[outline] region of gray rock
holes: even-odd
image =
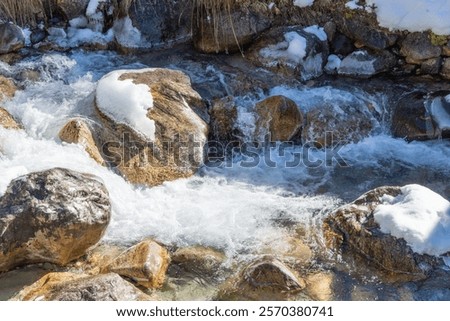
[[[442,52],[441,47],[433,45],[431,39],[429,32],[415,32],[407,35],[405,39],[402,41],[400,53],[405,56],[408,63],[419,64],[423,61],[428,59],[435,58],[440,56]]]
[[[390,71],[396,64],[396,58],[393,54],[388,51],[384,51],[375,54],[371,54],[366,51],[355,51],[342,60],[341,64],[338,70],[338,74],[360,78],[367,78],[375,75],[380,73]]]
[[[331,49],[334,54],[346,56],[353,52],[356,48],[353,43],[348,37],[340,33],[335,36],[331,42]]]
[[[45,262],[55,263],[63,265],[85,254],[86,250],[97,243],[102,236],[110,220],[111,208],[108,192],[102,182],[91,175],[80,173],[65,169],[57,168],[40,172],[32,173],[13,180],[0,200],[0,267],[0,271],[6,271],[20,265]]]
[[[38,28],[38,29],[33,30],[30,36],[30,40],[32,44],[36,44],[42,41],[47,37],[47,33],[45,30],[41,29]]]
[[[450,80],[450,58],[445,58],[443,61],[442,68],[440,74],[443,77]]]
[[[424,61],[421,65],[421,69],[420,69],[422,74],[438,75],[440,71],[442,62],[442,58],[440,57],[436,57],[438,58],[432,58]]]
[[[51,0],[53,8],[57,8],[59,12],[63,14],[66,21],[68,21],[77,17],[84,15],[86,11],[86,9],[89,3],[89,0]]]
[[[17,26],[13,24],[9,23],[2,23],[0,26],[0,54],[5,54],[17,51],[25,46],[25,39],[21,29]]]

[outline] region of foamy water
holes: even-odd
[[[249,252],[280,236],[284,228],[275,222],[288,221],[292,224],[301,223],[307,224],[324,215],[342,203],[340,190],[321,195],[316,192],[332,178],[337,165],[308,169],[303,163],[288,169],[284,164],[298,154],[307,152],[301,147],[290,148],[281,156],[275,149],[268,152],[277,166],[270,166],[262,162],[250,169],[238,165],[242,158],[237,157],[231,167],[209,168],[204,166],[195,177],[169,182],[154,188],[130,185],[121,177],[93,161],[81,147],[60,142],[57,137],[58,132],[68,119],[75,116],[88,117],[92,112],[93,92],[100,77],[111,70],[144,67],[137,63],[130,63],[111,53],[92,53],[86,54],[78,52],[69,56],[58,54],[50,54],[22,62],[14,67],[0,66],[3,72],[12,75],[24,69],[39,69],[43,81],[27,85],[25,90],[18,92],[13,100],[6,103],[5,108],[21,121],[27,132],[19,132],[0,129],[0,195],[4,193],[11,180],[26,173],[57,167],[63,167],[96,175],[103,180],[110,193],[113,209],[112,221],[105,237],[106,241],[129,244],[146,237],[153,237],[166,244],[183,245],[199,244],[221,248],[231,254]],[[450,145],[444,141],[407,143],[400,139],[394,139],[385,132],[381,132],[358,143],[346,145],[340,151],[341,155],[350,166],[381,168],[388,162],[393,162],[410,171],[425,167],[431,171],[442,173],[443,180],[450,175]],[[299,90],[277,87],[271,93],[288,95],[298,101],[303,101],[328,94],[330,100],[377,99],[330,88]],[[250,101],[240,107],[239,125],[250,133],[255,124]],[[314,150],[310,156],[314,159],[326,160],[326,152]],[[361,177],[360,183],[372,178]],[[377,108],[383,108],[381,99]],[[353,186],[341,186],[343,190]]]

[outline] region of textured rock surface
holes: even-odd
[[[408,34],[402,43],[401,50],[401,54],[406,57],[406,61],[409,63],[418,64],[422,61],[440,56],[442,52],[441,47],[434,45],[431,40],[431,35],[426,32],[420,33],[416,32]]]
[[[0,271],[5,271],[24,264],[47,262],[63,265],[85,254],[86,250],[97,243],[102,236],[109,222],[111,213],[111,207],[108,193],[104,185],[93,176],[64,169],[55,168],[47,171],[33,173],[18,178],[12,181],[0,201],[0,229],[1,233],[0,246]]]
[[[166,249],[154,241],[148,240],[140,243],[130,248],[121,254],[110,263],[106,269],[122,276],[128,277],[145,287],[150,288],[158,288],[162,286],[164,282],[167,269],[170,262],[170,258]]]
[[[19,123],[17,123],[15,119],[4,109],[0,107],[0,126],[5,128],[8,129],[20,129],[22,128]]]
[[[393,54],[388,51],[384,51],[380,53],[375,54],[371,54],[365,51],[358,51],[352,53],[343,59],[339,68],[338,71],[339,74],[349,76],[361,78],[367,78],[375,75],[380,73],[390,71],[396,64],[396,58]]]
[[[265,135],[269,134],[271,141],[289,141],[293,139],[296,134],[300,131],[303,124],[303,114],[295,102],[288,98],[283,96],[273,96],[263,100],[256,104],[256,112],[258,116],[256,127],[256,139],[259,140],[264,139]]]
[[[324,234],[328,247],[337,250],[346,250],[353,255],[360,255],[379,268],[390,273],[407,274],[414,278],[423,278],[424,272],[421,268],[421,263],[426,263],[431,266],[435,263],[434,258],[424,255],[420,255],[413,252],[411,248],[407,245],[405,240],[396,238],[388,234],[382,233],[378,224],[375,220],[373,214],[376,208],[381,202],[381,198],[385,195],[396,196],[401,193],[400,187],[380,187],[369,192],[363,195],[354,202],[344,206],[329,215],[324,221]]]
[[[22,32],[20,28],[13,24],[9,23],[0,23],[0,54],[5,54],[17,51],[25,46],[25,39]]]
[[[99,135],[99,142],[109,154],[104,158],[115,166],[132,183],[155,185],[168,181],[193,175],[204,160],[203,148],[207,140],[208,134],[208,127],[205,121],[209,121],[205,103],[196,91],[192,89],[189,77],[181,71],[165,69],[149,69],[148,71],[135,73],[131,70],[121,75],[119,80],[131,79],[134,84],[143,84],[149,86],[153,101],[153,107],[148,110],[147,117],[155,122],[155,141],[145,138],[129,126],[117,123],[105,115],[97,108],[98,113],[104,127]]]
[[[199,275],[205,276],[210,276],[216,274],[226,258],[225,254],[211,248],[204,247],[198,246],[191,246],[193,247],[182,248],[177,250],[172,256],[172,263],[177,265],[185,270],[185,271],[195,273]]]
[[[12,98],[17,90],[17,88],[13,81],[10,79],[0,75],[0,101],[4,99]]]
[[[152,300],[152,298],[144,293],[134,286],[120,277],[119,275],[112,273],[94,276],[83,275],[63,272],[61,273],[49,273],[33,284],[25,288],[16,295],[12,300],[15,301],[141,301]]]

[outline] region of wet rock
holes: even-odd
[[[273,96],[263,100],[256,104],[257,121],[256,126],[256,136],[257,140],[264,139],[267,134],[270,135],[270,141],[289,141],[293,139],[296,134],[300,131],[303,124],[303,114],[295,102],[288,98],[283,96]]]
[[[270,20],[267,14],[262,13],[258,10],[255,10],[251,7],[244,8],[236,6],[234,9],[222,8],[214,13],[210,12],[215,9],[210,10],[200,7],[195,8],[194,14],[193,33],[193,42],[197,50],[206,53],[216,53],[225,52],[230,53],[239,51],[249,44],[263,31],[270,27]]]
[[[78,144],[84,147],[87,153],[98,163],[102,165],[105,163],[97,146],[95,141],[93,132],[89,126],[86,121],[80,118],[75,119],[71,120],[61,129],[59,133],[59,137],[62,141],[73,144]]]
[[[147,288],[159,288],[163,285],[170,260],[169,254],[166,249],[157,243],[151,240],[146,240],[130,248],[121,254],[116,258],[107,266],[106,270],[116,273],[122,276],[127,277],[135,281],[139,284]]]
[[[306,113],[306,123],[302,132],[302,141],[306,144],[311,144],[319,148],[336,146],[342,144],[346,144],[350,142],[356,142],[361,140],[369,135],[373,128],[373,124],[372,117],[365,107],[357,104],[351,104],[347,103],[337,106],[325,102],[323,105],[313,108]]]
[[[106,243],[101,243],[88,251],[86,255],[82,257],[73,263],[72,267],[85,273],[91,275],[95,275],[106,272],[107,266],[111,264],[115,258],[116,258],[121,254],[127,249],[125,246]]]
[[[114,273],[92,276],[63,272],[61,273],[49,273],[33,284],[25,288],[16,295],[12,300],[15,301],[143,301],[152,300],[153,298],[145,294],[137,288]]]
[[[238,114],[237,107],[233,96],[228,96],[221,99],[217,99],[212,102],[212,106],[210,110],[210,141],[216,141],[220,143],[224,149],[223,151],[218,151],[218,153],[225,152],[226,145],[232,142],[238,142],[242,134],[236,125]]]
[[[271,300],[286,300],[293,297],[296,293],[305,288],[305,281],[299,277],[280,261],[269,256],[266,256],[250,264],[234,279],[228,281],[218,293],[218,299],[223,300],[256,300],[260,301]]]
[[[47,36],[47,32],[43,29],[37,28],[33,30],[30,36],[30,40],[33,45],[42,42]]]
[[[263,34],[259,37],[255,44],[250,47],[247,57],[251,62],[258,66],[264,67],[281,74],[289,76],[295,76],[303,80],[308,80],[316,78],[323,74],[323,68],[326,64],[329,51],[327,41],[322,41],[315,35],[304,31],[302,27],[281,27],[279,28],[274,28]]]
[[[122,3],[127,3],[131,5],[128,11],[132,23],[142,34],[143,40],[154,46],[177,42],[189,39],[191,31],[191,18],[192,12],[191,1],[154,0],[140,0],[138,1],[122,1]]]
[[[21,29],[17,26],[13,24],[9,23],[0,23],[0,54],[4,54],[11,53],[17,51],[25,46],[25,39]]]
[[[406,62],[414,64],[419,64],[424,61],[432,58],[436,58],[440,56],[442,52],[441,47],[432,44],[431,37],[428,32],[415,32],[407,35],[405,39],[402,41],[400,53],[406,57]]]
[[[392,124],[392,132],[395,137],[403,138],[410,141],[413,140],[424,140],[433,139],[437,137],[436,127],[426,108],[426,92],[414,92],[403,95],[398,101],[393,111]]]
[[[269,243],[264,245],[260,253],[264,255],[269,255],[275,257],[283,262],[290,267],[298,270],[303,268],[310,263],[313,258],[313,254],[312,249],[299,238],[285,235],[283,237],[270,241]]]
[[[12,181],[0,201],[0,228],[2,235],[0,246],[0,271],[6,271],[20,265],[45,262],[63,265],[85,254],[88,248],[96,244],[102,236],[109,222],[111,213],[111,207],[107,190],[101,182],[93,176],[64,169],[55,168],[47,171],[32,173],[18,178]]]
[[[305,278],[306,284],[306,291],[311,298],[316,301],[326,301],[333,300],[333,289],[334,275],[330,272],[317,272],[319,273],[309,275]]]
[[[132,90],[129,81],[136,85],[146,85],[149,89],[149,99],[152,99],[152,107],[148,109],[147,116],[154,123],[154,137],[145,136],[135,128],[122,122],[116,121],[111,114],[107,115],[110,106],[99,107],[99,89],[97,89],[96,109],[103,125],[102,133],[98,134],[104,158],[107,162],[114,164],[121,173],[132,183],[146,184],[151,186],[160,184],[164,182],[193,175],[202,163],[204,159],[204,146],[207,140],[209,115],[206,110],[206,104],[196,91],[192,89],[189,77],[180,71],[165,69],[149,69],[133,72],[133,70],[122,72],[118,79],[118,83],[123,82],[126,89],[122,94],[127,95],[126,90]],[[99,88],[105,83],[109,84],[114,74],[107,74],[99,83]]]
[[[388,51],[384,51],[376,54],[371,54],[366,51],[355,51],[343,59],[339,68],[337,72],[341,75],[356,77],[361,78],[367,78],[375,75],[380,73],[390,71],[396,64],[396,58],[393,54]]]
[[[422,74],[438,75],[439,74],[442,62],[442,58],[440,57],[436,58],[434,58],[426,60],[423,62],[422,62],[420,70]]]
[[[445,58],[443,61],[441,72],[441,76],[445,78],[450,80],[450,58]]]
[[[185,271],[199,275],[204,276],[213,276],[217,274],[221,266],[225,262],[226,256],[221,252],[211,248],[199,246],[193,246],[191,247],[181,248],[176,251],[172,256],[172,263],[183,269]]]
[[[0,127],[3,127],[7,129],[22,129],[22,126],[4,109],[0,107]]]
[[[16,90],[17,92],[17,88],[16,86],[12,80],[3,76],[0,76],[0,101],[11,98],[15,95]]]
[[[403,274],[407,275],[413,279],[419,279],[424,278],[426,271],[421,267],[437,265],[435,258],[425,255],[420,255],[412,251],[404,239],[399,239],[389,234],[383,233],[374,218],[374,212],[376,208],[381,202],[381,198],[386,195],[397,196],[401,193],[401,187],[380,187],[369,192],[363,195],[354,202],[344,206],[329,215],[324,221],[323,229],[326,242],[329,248],[365,258],[368,262],[373,264],[383,271],[393,274]]]

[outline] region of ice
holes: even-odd
[[[155,140],[155,122],[147,117],[148,109],[153,108],[153,100],[152,95],[148,86],[144,84],[136,84],[130,79],[122,80],[118,79],[125,73],[130,72],[129,70],[117,70],[106,75],[99,81],[96,92],[96,102],[98,107],[106,116],[110,117],[117,122],[125,124],[131,127],[151,140]],[[150,71],[153,69],[141,69],[132,72],[143,72]]]
[[[131,48],[138,47],[145,47],[145,45],[142,41],[141,34],[139,30],[133,26],[131,19],[128,16],[121,19],[116,20],[113,27],[115,37],[118,43],[125,47]]]
[[[445,98],[438,97],[434,99],[431,103],[430,108],[430,113],[440,130],[450,130],[450,103],[448,99],[450,95]],[[445,108],[444,104],[448,104],[447,108]]]
[[[375,219],[379,224],[382,232],[390,234],[398,238],[403,238],[414,251],[421,254],[438,255],[444,254],[450,251],[450,202],[438,194],[425,187],[418,185],[408,185],[401,188],[401,194],[396,197],[385,195],[382,199],[382,204],[375,209],[374,215]]]
[[[294,0],[294,5],[300,7],[304,7],[311,6],[314,2],[314,0]]]
[[[327,35],[324,30],[325,29],[316,25],[314,25],[303,29],[305,32],[310,33],[315,35],[322,41],[327,41]]]
[[[324,67],[326,71],[331,72],[336,72],[340,67],[342,61],[341,60],[337,55],[331,54],[333,55],[329,55],[328,60],[328,61],[325,67]]]

